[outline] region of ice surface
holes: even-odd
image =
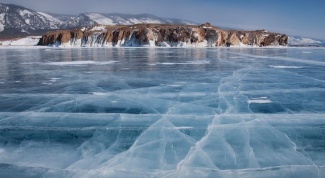
[[[219,48],[213,49],[167,48],[70,48],[0,48],[0,177],[131,177],[201,177],[325,177],[325,123],[324,106],[325,102],[324,59],[325,52],[323,48],[303,48],[304,54],[300,48]]]

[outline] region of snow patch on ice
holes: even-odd
[[[268,99],[266,98],[268,97],[260,97],[258,98],[253,98],[247,101],[250,105],[252,103],[263,104],[272,103],[272,101]]]
[[[267,97],[258,97],[261,99],[267,99]]]
[[[287,69],[295,69],[304,68],[301,66],[277,66],[271,65],[268,67],[274,68]]]
[[[60,78],[50,78],[49,81],[52,82],[57,82],[55,81],[62,79]]]
[[[192,129],[194,127],[188,127],[185,126],[181,127],[176,127],[174,128],[178,130],[187,129]]]
[[[102,96],[107,95],[107,93],[99,92],[92,92],[92,94],[98,96]]]
[[[199,65],[206,64],[210,64],[210,61],[206,60],[199,60],[197,61],[181,62],[167,62],[157,63],[155,64],[166,65]]]

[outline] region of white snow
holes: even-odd
[[[27,16],[25,15],[30,16],[34,14],[30,11],[26,10],[20,10],[19,13],[21,16]]]
[[[25,23],[28,24],[30,24],[30,19],[25,19]]]
[[[37,45],[37,42],[38,44],[40,38],[42,37],[40,36],[28,36],[30,37],[20,38],[22,39],[10,40],[2,41],[0,42],[2,46],[32,46]]]
[[[270,100],[260,100],[256,99],[254,100],[249,100],[247,101],[249,104],[252,103],[264,104],[268,103],[272,103],[272,101]]]
[[[289,36],[288,43],[290,45],[305,45],[318,44],[322,44],[322,41],[310,38],[302,37],[295,37]]]
[[[253,98],[247,101],[247,103],[251,104],[252,103],[263,104],[272,103],[272,101],[268,99],[266,98],[268,97],[261,97],[257,98]]]
[[[166,41],[160,42],[158,43],[158,47],[175,47],[180,48],[178,47],[185,48],[194,48],[198,47],[199,48],[212,47],[214,46],[210,44],[210,46],[206,40],[203,41],[198,43],[182,42],[170,42]]]
[[[258,97],[261,99],[267,99],[267,97]]]
[[[288,69],[295,69],[304,68],[300,66],[284,66],[280,65],[274,66],[276,65],[271,65],[268,67],[275,68]]]
[[[125,19],[118,16],[115,16],[114,19],[117,24],[128,25],[134,24],[129,21]]]
[[[36,12],[39,14],[43,16],[47,19],[53,22],[61,24],[62,23],[64,23],[62,21],[57,18],[54,17],[50,15],[43,12]]]
[[[135,18],[130,18],[129,21],[134,24],[139,24],[143,22]]]
[[[159,23],[157,24],[162,23],[161,21],[153,19],[147,18],[143,18],[139,20],[143,23],[153,23],[151,24]]]
[[[311,39],[312,38],[301,38],[301,42],[308,43],[322,43],[320,41]]]
[[[5,23],[5,19],[4,21],[5,14],[0,14],[0,31],[1,33],[4,29],[5,25],[4,26]]]
[[[98,24],[105,25],[115,25],[114,21],[111,19],[100,14],[96,13],[87,13],[86,16],[87,16],[92,20],[98,23]]]
[[[49,78],[49,81],[53,83],[56,82],[62,78],[57,78],[53,77],[55,78]]]
[[[239,43],[238,45],[232,45],[229,47],[251,47],[253,46],[246,45],[240,42]]]
[[[103,96],[108,95],[108,93],[100,92],[92,92],[93,95],[99,96]]]
[[[104,26],[96,26],[92,28],[91,27],[90,31],[105,31],[106,29],[106,27]]]
[[[150,48],[151,47],[155,47],[155,41],[154,40],[150,40],[149,43]]]

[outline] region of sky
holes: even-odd
[[[219,26],[249,30],[264,29],[270,31],[288,34],[289,35],[296,35],[321,39],[325,40],[325,0],[0,0],[1,3],[16,4],[35,10],[55,13],[72,14],[77,14],[85,12],[118,13],[134,14],[149,13],[161,17],[176,18],[193,21],[199,23],[209,22],[215,26]]]

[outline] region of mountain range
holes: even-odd
[[[10,4],[6,4],[0,3],[0,38],[8,38],[25,36],[32,35],[40,35],[50,30],[61,29],[70,29],[101,24],[102,25],[129,25],[143,23],[170,24],[183,24],[187,25],[196,24],[196,23],[189,21],[179,19],[167,18],[163,18],[159,17],[149,14],[137,14],[133,15],[129,14],[109,13],[98,13],[92,12],[82,13],[78,15],[68,15],[58,14],[43,12],[38,12],[21,6]]]
[[[296,47],[301,47],[299,46],[308,47],[325,47],[325,40],[322,40],[310,38],[297,36],[289,36],[288,43],[289,46]]]

